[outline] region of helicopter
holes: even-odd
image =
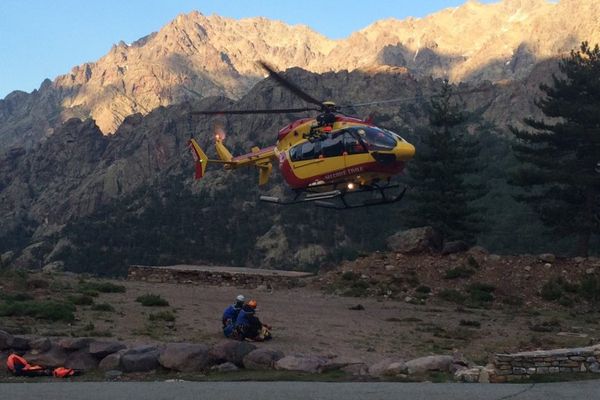
[[[331,101],[323,101],[316,99],[282,76],[266,63],[261,61],[260,65],[268,72],[270,77],[306,102],[318,106],[286,109],[218,110],[197,111],[192,114],[209,115],[238,114],[267,114],[315,111],[319,113],[316,117],[298,119],[279,130],[276,144],[263,148],[253,147],[249,153],[234,157],[224,144],[224,135],[217,133],[214,138],[218,159],[210,159],[193,137],[188,142],[195,160],[195,180],[204,177],[208,164],[221,164],[227,171],[254,165],[259,170],[258,183],[260,187],[269,181],[274,163],[278,163],[281,174],[293,193],[291,200],[270,196],[260,196],[260,201],[280,205],[289,205],[309,202],[320,207],[336,209],[347,209],[395,203],[401,200],[407,190],[392,182],[392,178],[402,173],[406,165],[415,155],[415,147],[395,132],[376,126],[370,118],[363,119],[342,113],[341,108],[380,103],[376,102],[339,106]],[[366,192],[372,193],[358,202],[351,200],[357,194]]]

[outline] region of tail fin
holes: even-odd
[[[215,141],[215,145],[217,153],[220,159],[223,161],[229,162],[232,161],[233,157],[232,155],[223,143],[223,139],[218,135],[217,134]]]
[[[197,180],[201,179],[204,175],[208,162],[208,158],[199,145],[195,140],[196,139],[191,138],[189,142],[189,146],[192,150],[192,152],[196,160],[195,168],[196,166],[195,175],[195,179]]]

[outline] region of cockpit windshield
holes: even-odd
[[[368,147],[369,151],[384,150],[393,150],[397,144],[397,140],[398,136],[389,131],[374,127],[361,126],[346,129],[360,138]]]

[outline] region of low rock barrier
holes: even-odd
[[[151,266],[131,265],[128,271],[128,279],[148,282],[171,283],[199,283],[218,286],[231,286],[249,288],[255,288],[260,286],[289,288],[303,285],[302,279],[314,275],[310,273],[294,271],[273,270],[227,267],[185,265],[163,266]]]
[[[494,358],[495,373],[490,379],[494,382],[507,382],[521,380],[535,375],[569,373],[582,373],[587,372],[600,373],[600,345],[587,347],[557,349],[553,350],[523,352],[510,354],[496,354]]]

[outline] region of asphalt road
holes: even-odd
[[[123,399],[132,400],[198,400],[264,400],[268,399],[297,400],[330,399],[356,400],[362,399],[451,400],[479,399],[492,400],[525,400],[536,399],[551,400],[566,399],[589,400],[600,399],[600,381],[571,382],[540,384],[461,384],[405,383],[332,383],[310,382],[67,382],[0,384],[0,399],[20,400],[25,399],[60,400],[102,400],[106,399],[113,400]]]

